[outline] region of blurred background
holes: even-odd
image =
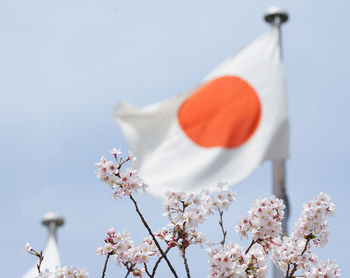
[[[322,191],[328,193],[336,204],[336,215],[329,220],[331,233],[326,248],[313,250],[321,259],[336,258],[344,277],[350,277],[350,272],[346,267],[350,245],[347,239],[350,189],[349,184],[350,142],[349,119],[350,88],[349,75],[350,71],[349,2],[344,0],[275,1],[181,0],[116,1],[62,0],[38,1],[13,0],[0,2],[0,116],[1,192],[0,197],[2,277],[21,277],[37,260],[33,257],[23,255],[24,244],[29,241],[35,249],[45,248],[48,232],[40,223],[41,216],[48,211],[58,212],[65,217],[66,225],[58,230],[58,242],[62,264],[87,266],[91,277],[101,277],[104,259],[95,255],[96,248],[102,245],[106,230],[112,226],[117,230],[128,229],[135,241],[140,243],[146,234],[129,200],[111,200],[111,190],[94,176],[94,164],[113,147],[121,147],[127,153],[128,147],[113,117],[113,112],[119,101],[127,101],[137,106],[142,106],[166,99],[195,87],[216,65],[271,28],[263,19],[264,12],[271,6],[277,5],[289,12],[290,20],[282,26],[284,63],[286,73],[291,129],[290,158],[287,163],[287,191],[291,206],[290,230],[302,209],[302,204]],[[246,179],[232,188],[237,194],[237,199],[223,219],[230,239],[247,246],[245,242],[241,242],[233,229],[241,215],[245,214],[255,199],[272,193],[271,162],[266,162]],[[145,194],[135,196],[152,228],[156,230],[166,225],[161,199]],[[205,250],[193,246],[189,251],[189,264],[194,278],[206,277],[208,268]],[[217,216],[212,218],[200,228],[212,241],[219,241],[221,237]],[[126,274],[110,262],[106,277],[122,277]],[[180,277],[184,277],[184,269],[180,261],[174,258]],[[158,277],[171,277],[164,263]]]

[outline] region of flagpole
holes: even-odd
[[[284,217],[282,221],[282,229],[284,233],[287,233],[287,223],[289,216],[289,205],[288,198],[286,192],[286,160],[273,160],[273,192],[275,196],[283,200],[284,204],[286,205]],[[288,12],[276,7],[272,7],[265,13],[264,17],[265,21],[273,26],[273,28],[277,28],[279,37],[279,42],[281,57],[282,57],[281,32],[281,25],[288,20]],[[283,273],[274,266],[274,271],[273,278],[279,278],[283,277]]]

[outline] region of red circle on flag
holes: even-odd
[[[224,76],[208,82],[202,86],[185,101],[180,107],[178,113],[178,120],[181,127],[190,139],[197,144],[203,147],[219,147],[232,148],[240,146],[244,143],[253,135],[259,124],[261,116],[261,106],[258,95],[255,91],[247,82],[240,78],[235,76]]]

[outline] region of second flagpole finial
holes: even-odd
[[[278,7],[272,7],[268,9],[264,15],[264,17],[265,21],[271,24],[273,24],[275,23],[275,19],[278,18],[280,19],[280,23],[284,23],[284,22],[288,21],[289,16],[287,12],[284,10]]]
[[[42,219],[42,223],[43,225],[48,227],[49,231],[49,234],[54,236],[56,239],[56,232],[57,228],[63,225],[64,225],[64,218],[58,214],[57,213],[49,212],[44,215]]]

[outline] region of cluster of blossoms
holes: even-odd
[[[285,277],[294,277],[294,273],[299,270],[304,274],[299,277],[314,278],[332,278],[339,277],[341,273],[339,267],[335,262],[335,260],[329,260],[325,263],[323,262],[319,262],[317,256],[312,253],[308,248],[310,248],[310,244],[305,240],[300,239],[298,240],[290,236],[286,236],[281,240],[276,238],[276,244],[272,246],[271,251],[271,258],[275,265],[282,270],[283,273],[285,273]]]
[[[317,257],[312,254],[310,250],[305,250],[304,252],[305,246],[305,240],[297,240],[290,236],[284,236],[282,240],[280,237],[274,239],[275,243],[271,247],[271,257],[273,261],[283,273],[287,273],[290,269],[290,266],[298,265],[304,272],[310,269],[311,263],[312,265],[317,262]]]
[[[210,268],[209,277],[265,277],[267,273],[266,257],[270,254],[275,264],[284,272],[286,277],[291,278],[297,270],[301,270],[305,277],[313,277],[314,273],[321,272],[327,275],[319,277],[338,277],[341,272],[333,260],[326,263],[317,263],[317,257],[309,250],[311,241],[317,246],[322,247],[327,243],[329,231],[326,217],[334,214],[334,206],[327,194],[322,193],[315,199],[307,203],[301,216],[294,227],[293,233],[289,236],[281,237],[282,231],[281,222],[283,218],[285,206],[282,201],[274,196],[258,199],[249,211],[247,216],[243,217],[235,229],[241,237],[252,238],[251,244],[244,253],[241,247],[232,243],[225,245],[226,232],[223,227],[222,218],[223,211],[229,208],[235,198],[234,194],[227,190],[226,183],[219,183],[216,195],[210,194],[208,190],[197,193],[175,192],[166,192],[167,200],[165,204],[165,215],[170,219],[169,228],[164,228],[154,235],[158,240],[166,243],[169,249],[176,246],[180,249],[184,258],[186,248],[192,244],[200,244],[207,243]],[[216,246],[208,242],[197,229],[198,225],[204,223],[216,210],[220,215],[219,223],[224,236],[221,246]],[[111,182],[112,179],[105,179],[107,175],[104,170],[111,164],[103,159],[98,165],[98,177],[115,187],[116,182]],[[120,159],[120,162],[114,165],[119,171],[124,162]],[[131,194],[132,190],[128,193],[122,193],[126,195]],[[118,155],[114,153],[116,160]]]
[[[313,200],[309,201],[304,205],[304,209],[294,227],[291,235],[275,239],[275,244],[271,247],[273,261],[286,275],[286,277],[292,277],[297,270],[300,270],[304,273],[305,277],[336,277],[340,276],[340,270],[334,260],[330,260],[325,263],[318,262],[317,258],[310,250],[312,241],[316,247],[324,247],[328,240],[329,231],[328,224],[326,217],[334,215],[335,206],[331,201],[329,196],[325,193],[321,193]]]
[[[248,237],[248,233],[251,233],[252,241],[247,250],[243,253],[242,248],[231,243],[231,246],[213,247],[208,248],[210,271],[208,277],[266,277],[267,273],[267,268],[266,259],[269,252],[273,261],[282,271],[287,278],[295,277],[295,272],[300,269],[303,274],[297,276],[308,278],[328,278],[340,276],[340,269],[334,260],[328,260],[326,263],[318,262],[317,257],[309,250],[312,241],[316,246],[323,247],[327,242],[327,238],[329,233],[328,224],[325,218],[334,214],[334,205],[327,194],[321,193],[313,200],[304,205],[304,210],[301,215],[295,226],[292,235],[281,238],[281,222],[283,215],[284,204],[274,196],[262,199],[258,199],[250,210],[247,217],[243,217],[239,223],[235,228],[241,237]]]
[[[219,183],[214,195],[210,195],[209,191],[203,191],[199,193],[173,192],[166,192],[167,200],[164,205],[166,212],[163,214],[168,217],[170,222],[169,225],[172,229],[168,230],[164,230],[166,235],[166,240],[169,245],[176,246],[186,249],[190,244],[203,244],[205,240],[204,235],[195,229],[199,226],[197,225],[204,223],[207,218],[216,211],[222,212],[223,209],[227,210],[235,199],[235,195],[227,189],[227,183]]]
[[[241,246],[240,246],[231,242],[219,247],[218,246],[210,245],[207,249],[209,260],[209,271],[208,278],[222,277],[229,278],[233,278],[252,277],[257,278],[266,277],[268,270],[268,264],[267,260],[266,255],[261,246],[256,245],[250,249],[249,253],[246,254]]]
[[[140,189],[144,191],[147,186],[140,177],[136,174],[136,170],[129,168],[124,169],[126,170],[121,170],[121,167],[127,162],[134,162],[135,158],[130,151],[126,160],[118,156],[122,152],[114,148],[111,151],[116,161],[109,161],[104,157],[101,158],[100,162],[96,163],[95,165],[97,169],[96,174],[99,179],[104,182],[108,184],[110,188],[114,190],[113,198],[120,198],[123,196],[129,196],[133,193],[137,193]]]
[[[340,271],[339,267],[336,263],[335,260],[327,260],[327,262],[325,263],[320,263],[317,267],[311,268],[307,271],[305,273],[305,278],[320,278],[339,277],[340,275]]]
[[[106,260],[102,274],[104,278],[109,257],[114,256],[117,265],[126,268],[126,276],[142,277],[145,273],[151,278],[155,277],[156,270],[161,260],[165,260],[174,277],[179,277],[167,257],[168,252],[175,246],[179,249],[184,262],[187,278],[191,278],[185,250],[192,244],[207,245],[209,268],[208,278],[267,278],[268,268],[267,260],[269,255],[276,266],[284,272],[284,277],[289,278],[299,277],[308,278],[335,278],[340,276],[340,270],[334,259],[319,263],[316,256],[310,251],[312,243],[318,247],[324,247],[328,241],[329,230],[326,218],[333,215],[335,207],[327,194],[321,193],[313,200],[304,205],[304,209],[291,234],[282,237],[282,222],[285,207],[283,201],[273,196],[256,200],[246,216],[241,219],[235,229],[241,237],[252,239],[249,247],[245,250],[240,246],[231,242],[225,244],[226,234],[223,224],[223,212],[228,209],[235,199],[235,195],[228,188],[226,183],[219,183],[216,192],[203,191],[199,193],[173,192],[166,192],[167,200],[164,205],[166,211],[164,215],[169,219],[169,227],[153,233],[141,212],[132,194],[145,189],[146,185],[137,175],[135,170],[129,168],[125,170],[121,169],[124,164],[135,159],[130,152],[126,159],[120,158],[121,151],[114,148],[111,152],[116,161],[108,161],[103,156],[100,162],[96,163],[97,170],[96,174],[98,178],[107,183],[114,191],[113,198],[128,196],[135,206],[136,211],[150,236],[144,239],[141,245],[135,244],[126,230],[119,234],[113,229],[108,230],[104,245],[96,250],[97,255],[106,255]],[[52,273],[48,270],[40,273],[40,266],[43,259],[42,251],[37,252],[27,243],[24,251],[40,258],[37,267],[39,271],[39,277],[62,278],[87,278],[88,274],[85,268],[59,267]],[[206,240],[203,234],[198,230],[198,226],[206,221],[214,212],[218,212],[220,217],[219,223],[224,238],[220,243],[214,244]],[[147,265],[152,257],[158,258],[151,272]],[[159,243],[166,244],[167,250],[163,250]]]
[[[296,223],[293,230],[293,237],[297,239],[302,238],[308,239],[312,239],[315,245],[319,247],[324,247],[328,241],[329,230],[328,225],[326,218],[334,215],[335,205],[331,201],[329,196],[325,193],[321,193],[313,200],[311,200],[304,204],[304,209],[300,217]]]
[[[247,216],[243,217],[235,228],[239,235],[247,238],[251,233],[252,242],[245,252],[241,246],[231,243],[220,246],[209,246],[208,250],[209,264],[210,266],[208,278],[221,277],[252,277],[257,278],[266,277],[268,271],[267,256],[269,250],[274,242],[274,238],[282,232],[281,221],[283,217],[283,210],[285,207],[282,200],[278,199],[274,196],[270,196],[272,197],[259,199],[254,203]]]
[[[284,205],[282,200],[278,199],[273,195],[269,197],[256,200],[254,204],[248,213],[248,216],[243,217],[240,221],[238,225],[236,225],[235,229],[241,237],[245,237],[248,238],[248,233],[250,233],[254,243],[258,243],[263,246],[266,252],[267,252],[274,238],[282,233],[282,229],[281,222],[283,217],[285,205]]]
[[[87,278],[89,277],[89,273],[87,271],[86,267],[82,267],[64,266],[65,267],[56,266],[56,270],[54,272],[50,272],[47,268],[44,272],[40,272],[38,277],[36,278],[83,278]]]
[[[118,233],[112,228],[107,231],[107,237],[105,240],[105,244],[103,247],[99,247],[95,252],[99,255],[114,255],[115,260],[118,266],[124,266],[127,270],[129,272],[133,274],[133,276],[142,277],[142,273],[144,272],[144,268],[138,268],[137,265],[142,265],[148,263],[151,257],[160,254],[157,248],[149,237],[145,239],[142,245],[140,246],[133,242],[128,231],[123,231],[122,233]]]

